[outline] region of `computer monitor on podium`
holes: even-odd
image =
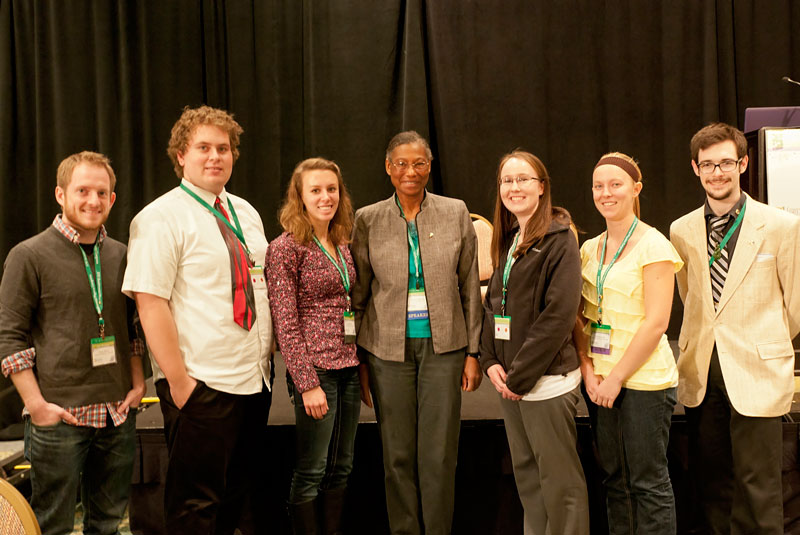
[[[745,112],[744,133],[747,134],[764,127],[791,127],[800,126],[800,107],[759,107],[757,108],[747,108]]]
[[[785,198],[785,187],[800,187],[800,169],[798,172],[796,186],[786,180],[792,176],[790,172],[793,166],[800,161],[800,147],[795,146],[800,136],[800,107],[760,107],[746,109],[744,130],[748,143],[748,154],[749,164],[747,172],[742,175],[741,185],[746,192],[758,200],[793,210],[800,204],[800,197],[791,205],[774,204],[779,200],[786,201],[795,195]],[[770,166],[775,177],[775,184],[770,185],[768,177]],[[770,189],[774,195],[771,203],[769,197]],[[791,132],[782,132],[790,128]]]

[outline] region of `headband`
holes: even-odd
[[[618,167],[627,173],[632,178],[634,182],[639,182],[642,178],[637,178],[639,175],[635,166],[625,159],[615,156],[605,156],[598,161],[594,169],[602,165],[613,165]]]

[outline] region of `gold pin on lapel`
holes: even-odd
[[[429,234],[429,238],[433,238],[434,235],[433,232],[430,232]]]

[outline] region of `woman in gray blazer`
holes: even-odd
[[[382,440],[388,513],[391,533],[418,534],[445,535],[450,533],[453,513],[455,472],[460,424],[460,389],[474,391],[481,381],[478,353],[482,314],[477,263],[477,239],[464,201],[426,193],[432,155],[427,141],[414,130],[395,135],[386,151],[385,168],[396,190],[390,198],[360,209],[355,216],[352,252],[358,275],[352,296],[362,363],[362,376],[369,375],[369,386],[362,395],[369,406],[371,387]]]

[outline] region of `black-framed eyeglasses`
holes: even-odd
[[[395,169],[399,171],[404,172],[409,168],[409,164],[416,172],[423,172],[429,168],[430,162],[426,161],[418,161],[410,164],[408,162],[401,160],[395,162],[389,161]]]
[[[718,166],[722,172],[731,172],[737,169],[742,159],[741,158],[737,160],[726,159],[718,163],[716,163],[709,161],[704,161],[697,164],[699,169],[702,174],[713,174]]]
[[[534,177],[526,175],[518,175],[516,176],[504,176],[500,177],[499,182],[500,185],[509,185],[516,182],[519,187],[522,188],[532,185],[534,181],[544,182],[542,178]]]

